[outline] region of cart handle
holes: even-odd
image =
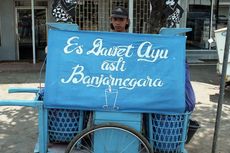
[[[43,101],[33,100],[0,100],[0,106],[20,106],[33,107],[33,108],[37,107],[42,104],[43,104]]]
[[[9,88],[8,91],[8,93],[38,93],[40,90],[40,88]]]
[[[38,96],[36,96],[34,100],[0,100],[0,106],[19,106],[34,107],[32,108],[39,107],[37,106],[43,104],[43,101],[38,100]],[[8,89],[8,93],[35,93],[35,94],[39,93],[40,89],[41,88],[15,88],[13,87]]]

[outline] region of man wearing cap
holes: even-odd
[[[120,6],[112,10],[111,19],[111,29],[116,32],[126,32],[129,26],[129,18],[128,11],[124,8]]]
[[[111,19],[111,29],[115,32],[126,32],[129,26],[129,16],[128,11],[124,8],[120,6],[119,6],[112,10]],[[186,63],[186,70],[185,91],[185,96],[186,102],[185,100],[186,105],[186,109],[185,110],[190,112],[194,110],[195,104],[195,96],[194,91],[191,84],[190,79],[190,75],[187,62]]]

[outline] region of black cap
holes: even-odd
[[[129,18],[128,12],[124,7],[118,6],[120,7],[115,7],[112,11],[111,17],[124,18]]]

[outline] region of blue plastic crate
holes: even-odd
[[[187,152],[184,147],[186,140],[188,128],[189,119],[190,113],[184,113],[182,114],[172,114],[168,115],[162,114],[149,114],[149,118],[148,123],[149,124],[148,128],[148,135],[151,146],[152,145],[154,152],[167,153],[185,153]]]
[[[75,135],[77,135],[83,128],[83,111],[76,110],[62,109],[49,109],[48,112],[48,127],[49,141],[55,143],[67,143],[71,141]]]

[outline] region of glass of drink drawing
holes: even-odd
[[[117,89],[111,89],[113,88],[109,85],[110,86],[106,89],[105,90],[105,105],[102,107],[105,109],[109,109],[118,110],[119,108],[116,104],[117,101],[118,91]]]

